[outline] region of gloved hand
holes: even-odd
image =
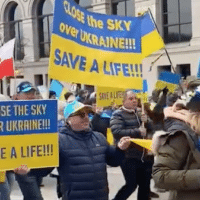
[[[166,86],[162,91],[163,91],[163,94],[167,94],[169,90],[168,89]]]

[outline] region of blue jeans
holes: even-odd
[[[42,178],[43,177],[36,176],[22,175],[16,174],[16,179],[18,183],[22,193],[24,197],[24,200],[43,200],[43,198],[40,190],[40,186]]]

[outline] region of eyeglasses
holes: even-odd
[[[72,116],[78,116],[82,118],[85,118],[86,115],[87,117],[88,113],[84,112],[77,112],[71,115]]]

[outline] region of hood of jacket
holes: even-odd
[[[196,146],[197,136],[193,130],[192,132],[192,130],[187,124],[180,120],[172,118],[167,118],[169,119],[165,119],[164,126],[164,130],[162,131],[158,131],[153,135],[152,144],[152,151],[154,155],[156,155],[158,151],[159,147],[165,144],[169,136],[174,134],[177,132],[181,131],[185,133],[187,138],[188,138],[190,142],[190,146]]]

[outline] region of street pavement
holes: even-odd
[[[111,167],[108,167],[108,172],[109,190],[110,190],[109,195],[110,200],[114,197],[117,192],[125,182],[120,168],[119,167],[115,168]],[[43,193],[44,200],[58,200],[56,192],[56,179],[48,176],[49,177],[45,177],[43,181],[44,187],[41,187],[42,195]],[[20,190],[16,181],[14,184],[14,187],[11,194],[11,200],[23,200],[23,198]],[[151,190],[159,194],[160,197],[158,198],[157,199],[158,200],[167,200],[169,195],[169,193],[168,192],[162,193],[157,192],[157,189],[153,187],[155,186],[152,179],[151,186]],[[136,200],[137,198],[137,190],[127,199],[130,200]],[[152,200],[156,200],[156,199],[156,198],[152,198]]]

